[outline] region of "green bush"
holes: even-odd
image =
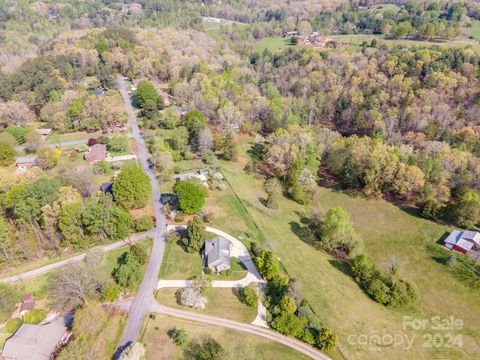
[[[338,340],[337,336],[333,331],[328,328],[323,327],[319,332],[316,339],[316,344],[319,349],[329,351],[333,349],[337,346]]]
[[[142,232],[147,231],[152,229],[154,225],[153,222],[152,217],[148,215],[146,215],[134,220],[134,228],[136,232]]]
[[[116,300],[120,292],[120,288],[117,284],[112,281],[109,281],[103,286],[101,291],[102,299],[103,301],[107,301],[110,302]]]
[[[211,269],[207,267],[206,269],[205,267],[204,273],[208,275],[213,273],[212,269]]]
[[[15,318],[8,321],[5,326],[5,330],[10,334],[14,334],[20,327],[23,323],[22,319],[20,318]]]
[[[239,300],[247,305],[247,306],[252,307],[256,307],[258,304],[258,298],[257,291],[255,285],[251,284],[247,286],[238,290],[238,294]]]
[[[390,289],[381,279],[377,278],[374,278],[369,284],[367,289],[367,293],[376,301],[382,304],[387,305],[390,301]]]
[[[178,329],[174,326],[173,328],[169,330],[168,334],[175,344],[182,347],[186,345],[187,343],[187,335],[186,331],[182,329]]]
[[[178,214],[174,217],[174,221],[177,223],[183,223],[185,218],[184,214]]]
[[[38,324],[44,320],[46,316],[46,312],[44,310],[38,309],[33,309],[25,314],[23,317],[23,320],[25,324]]]

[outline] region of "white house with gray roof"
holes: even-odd
[[[205,242],[204,255],[204,262],[205,266],[211,269],[216,272],[218,272],[230,269],[230,242],[226,239],[219,236]]]

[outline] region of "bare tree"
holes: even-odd
[[[56,309],[62,312],[69,312],[88,302],[88,299],[94,296],[99,285],[92,269],[84,265],[78,264],[73,264],[56,273],[51,279],[49,283],[49,290],[52,300],[52,306]]]

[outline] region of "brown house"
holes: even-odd
[[[34,309],[35,307],[35,301],[33,297],[32,293],[27,293],[22,297],[20,309],[19,311],[22,316],[26,314],[29,311]]]
[[[87,160],[90,164],[94,164],[98,162],[99,161],[104,161],[106,157],[106,151],[107,153],[106,145],[102,144],[94,144],[85,155],[85,160]]]

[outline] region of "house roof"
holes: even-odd
[[[35,155],[30,155],[28,156],[22,156],[17,158],[16,160],[16,164],[34,163],[36,162],[37,156]]]
[[[230,264],[230,245],[229,241],[224,238],[219,236],[205,242],[205,255],[207,259],[207,264],[210,268],[210,266],[216,266],[222,263]]]
[[[89,152],[85,154],[85,159],[90,163],[99,161],[104,160],[105,160],[106,154],[106,145],[102,144],[95,144],[90,148]]]
[[[51,133],[52,129],[50,128],[38,128],[40,129],[36,129],[36,130],[40,135],[47,136]]]
[[[462,232],[458,230],[455,230],[450,233],[450,234],[445,240],[444,242],[450,244],[455,245],[461,237],[462,233]]]
[[[457,246],[468,251],[472,249],[473,245],[474,244],[470,241],[466,240],[462,238],[456,243],[456,247]]]
[[[42,325],[37,325],[23,324],[12,337],[7,340],[2,351],[1,355],[7,358],[19,360],[49,360],[52,354],[63,337],[67,330],[67,329],[63,323],[63,319],[55,321]]]
[[[465,239],[472,240],[478,245],[480,245],[480,233],[476,231],[464,231],[462,235],[462,239]]]

